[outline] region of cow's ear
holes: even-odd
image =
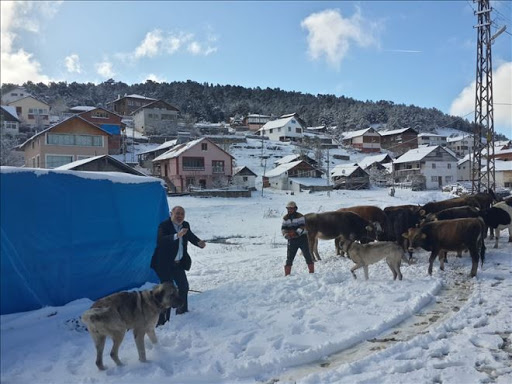
[[[421,209],[419,212],[419,213],[421,216],[425,216],[426,212],[424,209]]]
[[[372,232],[374,229],[374,227],[370,225],[368,225],[365,227],[368,232]]]
[[[422,233],[420,237],[422,238],[420,239],[425,239],[427,237],[425,233]]]
[[[408,234],[409,233],[405,232],[403,234],[402,232],[402,237],[406,239],[408,239]]]

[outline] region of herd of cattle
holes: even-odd
[[[432,275],[433,261],[439,256],[441,270],[444,270],[447,251],[456,251],[459,258],[463,251],[469,251],[472,260],[471,277],[477,276],[478,262],[483,264],[485,256],[484,239],[489,228],[491,240],[495,236],[494,248],[498,248],[500,231],[508,227],[510,243],[512,239],[512,197],[498,202],[493,190],[472,195],[428,203],[422,206],[416,205],[389,206],[383,209],[369,205],[344,208],[334,211],[318,213],[309,213],[305,215],[306,226],[311,254],[315,261],[320,260],[318,249],[318,239],[329,240],[334,239],[338,255],[344,252],[357,264],[350,270],[355,278],[354,270],[364,267],[365,277],[368,278],[368,265],[385,258],[395,278],[401,279],[400,264],[405,251],[409,251],[410,259],[415,248],[422,248],[430,253],[428,273]]]

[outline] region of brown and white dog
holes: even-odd
[[[97,354],[96,359],[96,365],[101,370],[107,369],[103,364],[103,352],[107,336],[114,340],[110,356],[118,366],[122,364],[118,356],[119,348],[127,331],[132,328],[140,362],[146,362],[146,355],[144,341],[145,334],[147,334],[153,344],[157,343],[155,328],[161,311],[171,307],[176,308],[182,305],[182,301],[178,295],[178,290],[172,282],[165,282],[155,286],[153,289],[133,292],[118,292],[100,299],[93,304],[90,309],[84,312],[81,318],[86,325],[95,345]]]

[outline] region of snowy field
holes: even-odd
[[[435,261],[433,276],[427,276],[428,255],[424,251],[416,253],[417,263],[410,265],[402,264],[403,281],[394,281],[385,261],[369,267],[370,280],[365,281],[361,269],[355,281],[350,274],[351,261],[335,255],[333,241],[320,241],[319,248],[323,260],[317,263],[315,274],[308,274],[304,258],[298,253],[290,276],[284,277],[283,267],[286,255],[286,243],[279,232],[286,202],[293,199],[302,213],[332,210],[353,205],[370,204],[382,207],[404,204],[418,204],[451,197],[440,192],[416,192],[398,189],[394,198],[382,188],[367,191],[338,191],[290,196],[284,192],[256,191],[251,199],[194,198],[187,196],[169,198],[169,206],[183,205],[193,231],[208,243],[205,249],[189,247],[193,262],[189,277],[191,289],[200,291],[189,295],[190,312],[181,316],[173,315],[170,322],[156,330],[159,344],[153,347],[147,339],[149,363],[139,362],[132,334],[127,335],[120,349],[120,357],[125,365],[117,368],[108,355],[111,344],[107,342],[105,357],[107,371],[99,372],[95,365],[95,350],[91,339],[77,319],[92,303],[88,298],[81,299],[60,307],[49,307],[29,312],[1,316],[1,383],[25,383],[402,383],[512,383],[512,377],[512,244],[506,242],[508,235],[504,230],[498,251],[492,248],[493,242],[487,240],[487,260],[475,279],[469,277],[471,261],[467,253],[460,259],[451,253],[444,272],[439,270],[439,262]],[[141,289],[152,287],[148,282]]]

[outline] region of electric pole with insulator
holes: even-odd
[[[474,12],[478,19],[477,27],[477,49],[476,82],[475,115],[474,139],[472,169],[472,193],[480,192],[484,185],[489,189],[495,189],[495,169],[494,146],[494,119],[491,45],[496,36],[491,36],[491,13],[490,0],[474,0],[478,5],[478,10]],[[487,163],[482,165],[482,159]]]

